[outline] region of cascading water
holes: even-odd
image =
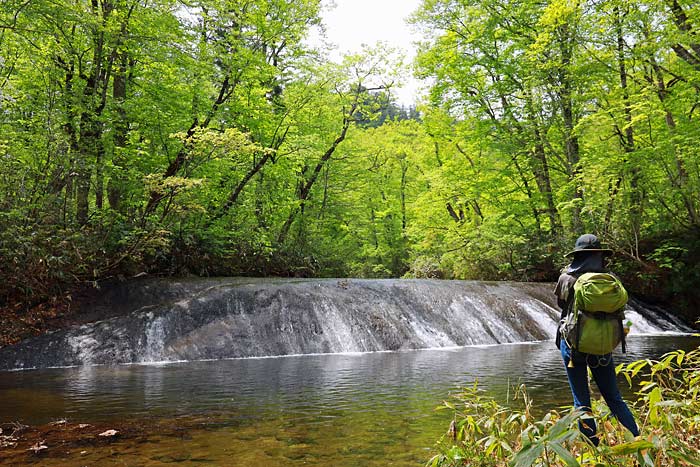
[[[17,345],[0,349],[0,369],[33,368],[76,365],[194,360],[318,353],[360,352],[534,341],[554,338],[559,315],[550,284],[463,281],[326,279],[322,280],[204,279],[187,281],[152,281],[126,286],[105,295],[103,303],[95,306],[113,310],[113,317],[28,340]],[[691,332],[689,328],[658,310],[633,301],[627,315],[633,323],[632,333]]]

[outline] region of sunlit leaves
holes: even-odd
[[[697,441],[699,431],[697,390],[695,385],[700,377],[697,364],[700,353],[697,349],[687,353],[681,351],[669,353],[658,361],[644,360],[621,366],[618,370],[638,377],[642,370],[645,377],[658,383],[649,392],[642,387],[638,393],[639,399],[635,406],[640,423],[641,435],[635,439],[629,432],[621,433],[612,423],[602,400],[593,402],[593,414],[600,422],[599,430],[600,444],[594,447],[579,430],[577,423],[583,414],[579,411],[560,412],[550,411],[539,419],[520,408],[519,402],[512,402],[506,407],[485,396],[475,387],[470,387],[453,396],[444,406],[455,413],[451,427],[460,427],[459,432],[452,429],[435,445],[438,452],[427,464],[438,467],[463,466],[466,458],[471,466],[489,467],[494,466],[526,467],[535,466],[562,467],[590,466],[601,467],[699,465]],[[497,439],[502,450],[495,448]]]

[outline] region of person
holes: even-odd
[[[622,398],[617,385],[615,367],[612,355],[608,354],[602,356],[582,353],[571,348],[557,329],[556,344],[562,355],[574,401],[574,407],[587,413],[579,420],[579,429],[595,446],[599,444],[596,424],[591,414],[591,399],[588,378],[588,369],[590,368],[592,376],[612,414],[635,436],[639,435],[638,427],[630,410]],[[612,255],[612,250],[602,248],[599,239],[594,234],[585,234],[576,239],[574,250],[564,255],[572,258],[571,263],[562,270],[554,291],[561,311],[561,320],[573,311],[574,299],[573,286],[579,276],[588,272],[606,272],[606,257]]]

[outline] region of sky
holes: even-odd
[[[420,6],[422,0],[323,0],[322,18],[325,25],[327,40],[338,47],[330,57],[336,61],[345,53],[359,52],[363,44],[374,45],[379,41],[385,42],[389,45],[402,50],[406,57],[406,62],[410,63],[415,56],[415,47],[413,43],[420,37],[411,31],[411,27],[404,20]],[[413,105],[420,92],[420,83],[409,75],[404,86],[393,91],[399,104],[406,106]]]

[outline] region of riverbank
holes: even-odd
[[[85,324],[127,314],[137,309],[159,303],[176,301],[187,297],[218,281],[231,282],[246,279],[238,278],[222,278],[216,279],[193,277],[182,278],[172,277],[143,276],[122,280],[112,280],[76,287],[65,293],[39,303],[28,303],[18,300],[0,308],[0,348],[17,343],[28,338],[45,334],[72,326]]]
[[[118,439],[134,439],[150,430],[140,424],[114,423],[84,423],[70,422],[66,420],[58,420],[44,425],[31,426],[16,422],[0,424],[0,463],[4,465],[12,465],[41,463],[42,459],[50,458],[57,459],[78,458],[86,455],[92,450],[103,447]]]
[[[78,288],[40,303],[28,303],[17,301],[0,308],[0,348],[8,345],[12,345],[28,338],[38,336],[75,325],[83,324],[105,318],[111,314],[106,307],[94,306],[103,299],[104,294],[116,289],[126,286],[135,282],[109,283],[98,288],[93,286]]]
[[[0,424],[0,465],[84,465],[99,465],[107,459],[128,456],[142,443],[158,443],[165,440],[171,446],[191,438],[192,433],[200,432],[215,423],[211,418],[180,417],[175,419],[125,419],[120,421],[83,423],[61,419],[41,425],[25,425],[18,422],[4,423]],[[168,458],[156,456],[149,461],[158,462],[196,461],[194,453],[185,456],[174,454]]]
[[[79,315],[78,310],[65,296],[55,300],[31,306],[21,303],[15,303],[0,309],[0,348],[9,345],[15,344],[29,337],[41,335],[54,330],[61,329],[76,322],[75,318]]]
[[[113,280],[76,287],[67,292],[40,303],[28,303],[16,301],[4,307],[0,307],[0,347],[15,344],[25,339],[45,334],[72,326],[85,324],[129,313],[129,312],[157,301],[159,297],[169,300],[185,297],[187,291],[178,289],[176,284],[184,280],[197,280],[197,278],[190,279],[164,278],[143,276],[124,280]]]

